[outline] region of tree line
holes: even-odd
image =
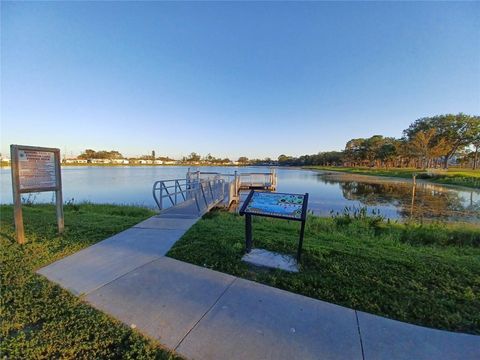
[[[228,158],[215,157],[209,153],[207,155],[203,156],[195,152],[191,152],[188,156],[184,156],[178,163],[191,164],[210,164],[214,165],[229,164],[234,162]],[[96,151],[92,149],[85,149],[76,159],[90,160],[95,159],[106,159],[110,160],[121,159],[127,159],[123,154],[116,150],[109,150],[111,151],[104,150]],[[130,160],[150,160],[175,161],[167,156],[157,156],[154,150],[150,155],[143,155],[132,158],[127,158]],[[241,165],[247,165],[257,163],[266,160],[253,159],[251,160],[244,156],[238,157],[237,163]],[[266,159],[271,162],[269,158]]]
[[[314,155],[305,155],[298,157],[292,157],[284,155],[279,156],[278,161],[279,165],[302,165],[345,166],[354,167],[358,166],[371,167],[414,167],[423,169],[437,167],[448,168],[449,163],[453,160],[457,163],[467,166],[471,165],[474,170],[479,167],[480,134],[480,117],[459,113],[420,118],[412,123],[408,128],[404,130],[402,138],[386,137],[379,135],[374,135],[368,138],[355,138],[348,141],[343,151],[322,152]]]
[[[92,149],[85,149],[76,159],[92,160],[90,159],[106,159],[110,160],[119,159],[124,159],[126,158],[123,154],[116,150],[109,150],[111,151],[104,150],[96,151]],[[155,160],[170,161],[174,160],[165,156],[156,156],[155,151],[151,151],[151,155],[142,155],[138,157],[130,158],[128,159],[135,160]]]
[[[412,123],[403,132],[401,138],[387,137],[380,135],[374,135],[368,138],[355,138],[348,141],[343,151],[331,151],[297,157],[281,154],[276,162],[269,158],[261,159],[252,159],[242,156],[235,162],[227,158],[218,158],[209,154],[202,156],[195,152],[183,157],[178,163],[191,164],[203,164],[222,165],[235,163],[240,165],[277,165],[311,166],[315,165],[328,166],[373,167],[395,167],[436,168],[440,167],[447,168],[450,162],[454,162],[464,166],[470,166],[474,169],[479,168],[480,158],[480,117],[459,113],[420,118]],[[124,158],[122,154],[115,150],[108,151],[87,149],[77,158],[82,159],[120,159]],[[156,160],[173,160],[166,157],[157,157],[153,150],[151,155],[143,155],[137,159]]]

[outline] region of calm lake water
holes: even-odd
[[[354,175],[350,174],[321,172],[297,169],[277,168],[279,192],[310,193],[309,208],[316,214],[329,216],[332,212],[341,212],[347,207],[354,208],[367,207],[369,211],[378,210],[381,215],[393,219],[409,218],[411,214],[412,181],[387,178]],[[150,167],[62,167],[64,202],[72,199],[76,202],[87,201],[97,203],[130,204],[155,207],[151,189],[155,180],[184,178],[188,168],[180,166]],[[412,215],[417,218],[480,223],[480,190],[434,184],[418,181]],[[12,203],[12,197],[10,169],[0,169],[1,203]],[[200,171],[216,171],[224,173],[233,173],[236,169],[240,172],[268,172],[267,167],[201,167]],[[49,202],[53,200],[53,193],[31,194],[29,199],[38,202]],[[24,194],[25,199],[30,195]]]

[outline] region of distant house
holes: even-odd
[[[129,164],[129,160],[127,159],[114,159],[113,158],[112,163],[117,164]]]
[[[448,160],[448,165],[457,165],[459,162],[460,157],[461,159],[461,154],[455,154],[450,158]]]
[[[140,159],[139,161],[138,159],[138,163],[141,164],[153,164],[153,161],[151,160]]]
[[[154,162],[153,163],[157,165],[161,165],[165,163],[164,162],[163,160],[154,160]]]
[[[108,164],[112,163],[112,160],[110,159],[90,159],[90,163],[95,164]]]
[[[88,161],[85,159],[69,158],[62,161],[66,164],[86,164]]]

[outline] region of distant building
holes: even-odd
[[[89,161],[85,159],[83,159],[69,158],[64,160],[64,163],[69,164],[85,164]]]
[[[112,163],[112,160],[110,159],[90,159],[89,162],[93,164],[108,164]]]
[[[460,160],[461,156],[460,154],[455,154],[450,158],[448,160],[448,165],[457,165],[459,162],[459,158]]]
[[[114,159],[113,158],[112,163],[117,164],[129,164],[129,160],[127,159]]]

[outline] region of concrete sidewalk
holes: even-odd
[[[75,294],[80,295],[93,306],[113,316],[182,355],[192,359],[465,359],[480,359],[480,337],[431,329],[391,320],[302,296],[165,257],[166,252],[199,218],[173,212],[151,218],[121,233],[37,271]]]
[[[170,215],[166,216],[155,216],[140,223],[135,226],[41,269],[37,272],[76,295],[81,295],[89,293],[96,289],[109,283],[135,269],[165,255],[172,246],[199,218],[195,217],[184,217],[184,215]]]

